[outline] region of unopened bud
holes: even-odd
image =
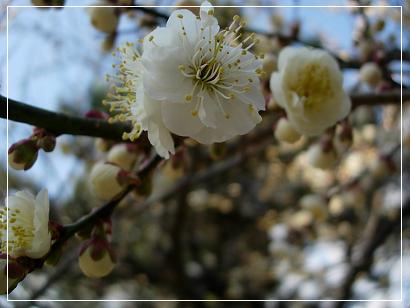
[[[321,221],[322,221],[326,218],[327,214],[327,204],[325,199],[321,196],[317,194],[309,194],[304,196],[299,200],[299,202],[300,206],[304,209],[310,212],[316,220]]]
[[[106,201],[110,200],[120,193],[123,189],[123,187],[119,181],[118,176],[122,169],[115,165],[106,163],[96,163],[93,167],[90,173],[89,180],[92,190],[98,199]]]
[[[370,86],[373,87],[377,86],[382,80],[382,72],[379,66],[376,64],[372,62],[368,62],[361,67],[359,72],[360,76],[360,80]]]
[[[280,141],[282,141],[288,143],[294,143],[300,139],[301,135],[296,131],[287,118],[280,118],[278,122],[275,129],[275,138]]]
[[[312,145],[309,149],[307,154],[308,156],[308,160],[312,166],[322,169],[328,169],[334,166],[337,160],[337,157],[335,152],[332,146],[331,145],[328,149],[327,143],[321,143],[323,142]]]
[[[27,170],[31,168],[34,164],[37,158],[38,154],[38,147],[35,140],[26,139],[14,144],[9,148],[8,153],[8,159],[9,165],[13,168],[17,170]]]
[[[79,261],[79,266],[82,272],[87,276],[91,278],[99,278],[103,277],[107,275],[114,269],[115,265],[115,258],[111,248],[106,240],[101,238],[93,238],[86,242],[83,246],[80,252]]]
[[[110,149],[107,155],[107,161],[113,163],[117,165],[123,169],[129,171],[133,166],[137,158],[137,156],[133,149],[127,146],[127,144],[117,144]]]
[[[116,31],[119,20],[119,18],[115,10],[115,8],[111,7],[91,7],[90,9],[91,21],[92,25],[97,29],[103,32],[109,33],[113,33]]]
[[[297,230],[305,229],[311,225],[313,221],[313,217],[312,213],[306,210],[300,210],[291,216],[289,223],[290,227]]]

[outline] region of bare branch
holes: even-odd
[[[119,141],[123,141],[122,136],[123,132],[130,131],[130,125],[119,123],[110,124],[106,121],[102,120],[68,115],[61,113],[50,111],[40,108],[22,103],[12,99],[8,99],[8,119],[14,121],[28,124],[45,129],[57,135],[65,134],[85,136],[98,137]],[[373,94],[355,94],[351,96],[353,107],[364,105],[400,104],[400,92],[396,91]],[[7,100],[4,96],[0,96],[0,118],[7,119]],[[410,100],[410,91],[403,91],[403,101]]]

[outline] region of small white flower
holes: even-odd
[[[262,62],[248,50],[255,44],[254,36],[250,35],[241,42],[239,31],[244,24],[237,15],[227,29],[221,30],[215,17],[213,7],[207,2],[203,2],[198,17],[188,10],[177,10],[172,13],[165,27],[159,27],[144,38],[142,58],[130,45],[120,50],[124,60],[120,66],[121,79],[126,86],[115,93],[109,103],[118,113],[116,120],[131,120],[134,124],[134,130],[125,136],[135,140],[143,130],[147,130],[149,139],[161,156],[168,157],[168,152],[174,153],[174,144],[169,132],[181,136],[188,136],[204,144],[225,141],[235,136],[245,134],[261,121],[258,111],[266,108],[258,77],[262,74]],[[119,92],[127,93],[126,100]]]
[[[26,256],[32,258],[41,258],[50,250],[51,242],[51,234],[48,227],[49,217],[49,202],[47,190],[44,189],[35,196],[28,192],[24,191],[17,192],[15,195],[8,198],[8,209],[4,208],[0,210],[1,253],[7,253],[7,218],[6,209],[8,212],[9,221],[8,240],[8,252],[11,257],[15,257]]]
[[[296,130],[300,133],[309,136],[315,136],[320,135],[323,131],[348,115],[351,107],[350,99],[343,89],[342,82],[342,75],[337,63],[328,53],[322,50],[314,49],[287,47],[280,53],[278,63],[279,71],[272,74],[270,85],[272,92],[277,103],[286,110],[288,118]]]

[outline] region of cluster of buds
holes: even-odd
[[[113,250],[110,244],[111,230],[111,222],[108,218],[107,220],[101,220],[91,231],[86,241],[82,245],[80,251],[78,260],[80,269],[87,277],[94,278],[100,278],[106,276],[114,269],[116,260]]]
[[[28,138],[20,141],[11,145],[8,151],[8,160],[9,164],[13,169],[20,170],[28,170],[33,166],[37,159],[39,150],[41,149],[46,152],[50,152],[53,151],[56,145],[56,136],[50,133],[43,129],[35,128],[32,135]]]

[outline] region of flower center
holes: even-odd
[[[14,209],[2,208],[0,211],[0,239],[1,237],[0,251],[3,253],[7,253],[7,233],[6,235],[7,227],[7,215],[6,211],[9,211],[9,216],[8,214],[9,222],[8,226],[9,228],[8,244],[9,254],[14,254],[20,250],[23,250],[29,247],[34,237],[34,233],[33,222],[27,216],[22,213],[18,209]]]
[[[299,98],[300,97],[304,107],[308,109],[312,109],[316,107],[321,104],[324,100],[324,98],[331,96],[331,82],[329,77],[329,73],[326,67],[324,67],[318,63],[310,63],[304,67],[291,86],[291,90],[298,94]]]

